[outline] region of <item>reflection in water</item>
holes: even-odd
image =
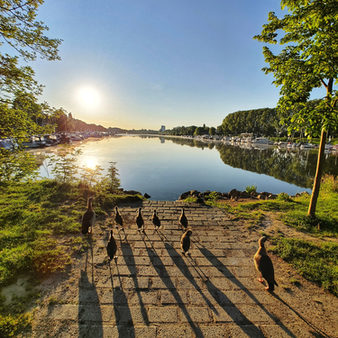
[[[84,143],[74,144],[74,146],[81,149],[82,153],[78,159],[78,164],[98,165],[107,170],[111,161],[115,161],[122,187],[127,190],[137,190],[143,194],[147,193],[155,200],[176,200],[182,192],[191,190],[228,192],[234,188],[244,191],[247,186],[256,185],[258,191],[267,191],[273,193],[285,192],[292,195],[310,187],[314,176],[317,156],[316,151],[290,151],[286,149],[270,148],[243,148],[236,146],[226,145],[220,142],[216,143],[208,143],[193,139],[173,138],[167,138],[152,136],[125,136],[123,137],[111,137],[98,140],[88,140]],[[338,175],[337,155],[327,155],[324,171],[334,175]],[[42,176],[48,176],[41,167]],[[53,150],[48,150],[39,150],[39,153]]]
[[[307,188],[311,188],[316,168],[317,152],[312,150],[300,150],[298,149],[291,151],[287,149],[283,149],[268,147],[257,148],[251,147],[243,147],[228,145],[219,142],[216,147],[224,164],[229,165],[234,168],[238,168],[265,175],[271,176],[283,181]],[[325,173],[336,176],[338,174],[337,161],[337,156],[332,156],[326,155],[324,170]],[[199,141],[187,139],[173,138],[172,142],[185,145],[204,148],[206,144]],[[211,149],[215,146],[213,142],[206,145]]]
[[[87,156],[83,157],[81,162],[80,165],[85,167],[86,168],[91,169],[95,169],[95,168],[98,164],[97,158],[93,156]]]

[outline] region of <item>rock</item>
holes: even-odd
[[[200,194],[200,192],[196,190],[191,190],[190,193],[191,196],[199,196]]]
[[[204,204],[204,199],[200,197],[197,197],[196,203],[203,204]]]
[[[130,195],[138,195],[136,194],[143,195],[139,192],[134,190],[125,190],[124,193]]]
[[[246,191],[242,191],[244,192],[240,192],[240,197],[243,198],[249,198],[252,196]]]
[[[152,197],[148,194],[146,192],[143,196],[148,199]]]
[[[181,194],[179,198],[179,200],[183,200],[187,198],[188,198],[188,197],[190,194],[190,192],[185,192]]]
[[[236,189],[232,189],[229,193],[230,200],[231,199],[238,200],[238,199],[240,196],[241,192]]]

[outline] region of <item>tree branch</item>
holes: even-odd
[[[326,89],[328,88],[328,85],[323,81],[325,80],[321,79],[320,80]]]

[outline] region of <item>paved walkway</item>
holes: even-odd
[[[117,262],[106,263],[106,245],[109,234],[110,219],[94,228],[93,240],[90,248],[72,268],[69,278],[59,282],[45,303],[36,311],[32,336],[41,337],[247,337],[334,337],[338,330],[336,313],[338,306],[337,298],[298,277],[303,287],[293,286],[288,280],[295,274],[287,264],[272,256],[279,286],[274,294],[269,294],[257,280],[252,258],[257,248],[258,232],[252,232],[240,222],[233,223],[225,212],[219,209],[192,204],[186,206],[186,213],[192,233],[191,258],[180,254],[180,239],[182,232],[177,224],[182,202],[162,202],[148,201],[143,203],[143,215],[146,222],[146,235],[137,234],[135,221],[136,207],[121,207],[120,211],[126,223],[126,239],[114,229],[119,249]],[[150,218],[155,207],[164,227],[159,233],[154,233]],[[283,275],[278,274],[282,269]]]

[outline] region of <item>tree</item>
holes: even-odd
[[[20,59],[27,61],[34,61],[38,55],[49,60],[54,60],[59,59],[58,52],[58,46],[62,40],[49,38],[44,34],[48,29],[43,22],[36,20],[38,7],[43,3],[43,0],[0,0],[0,47],[4,45],[12,48],[14,55],[4,54],[0,51],[0,97],[2,101],[7,101],[11,96],[10,94],[19,90],[31,92],[37,94],[41,92],[41,88],[34,79],[34,72],[30,66],[19,66]]]
[[[216,134],[216,128],[214,127],[210,127],[209,130],[209,135],[212,136]]]
[[[1,113],[0,126],[0,137],[15,137],[19,143],[30,134],[51,131],[43,126],[43,120],[49,117],[51,110],[47,104],[38,104],[36,96],[41,94],[42,88],[34,78],[34,70],[25,63],[35,60],[38,56],[50,60],[59,59],[58,52],[58,46],[61,40],[48,38],[45,33],[49,28],[36,19],[38,8],[44,0],[0,0],[0,109]],[[24,159],[28,156],[12,155],[8,154],[4,149],[0,148],[0,161],[4,170],[17,158]],[[28,171],[20,169],[25,161],[16,161],[17,166],[13,166],[20,173],[20,177]],[[8,51],[12,51],[11,55],[3,52],[2,46]],[[16,177],[12,173],[9,177]]]
[[[289,12],[282,18],[278,18],[273,11],[268,14],[268,23],[264,25],[261,34],[253,38],[266,43],[284,45],[283,49],[275,54],[266,46],[262,48],[265,60],[270,65],[262,70],[267,74],[271,72],[274,76],[274,84],[280,88],[280,97],[277,108],[282,118],[282,123],[287,123],[289,133],[294,130],[298,131],[302,130],[309,137],[317,136],[317,130],[321,128],[321,139],[318,153],[317,166],[308,213],[309,216],[315,216],[316,203],[319,193],[324,157],[325,142],[328,129],[337,130],[338,126],[337,101],[337,92],[334,88],[337,79],[338,57],[338,37],[337,0],[281,0],[281,9]],[[315,105],[307,103],[314,88],[323,88],[326,96]]]

